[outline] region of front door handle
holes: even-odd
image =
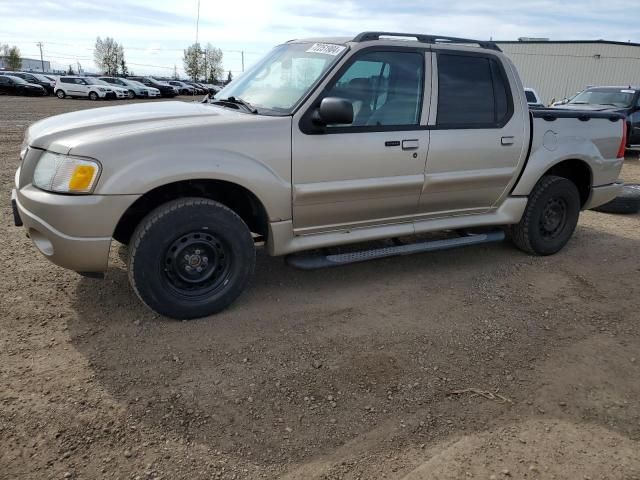
[[[408,139],[402,141],[402,149],[405,150],[415,150],[419,148],[419,141],[416,139]]]
[[[506,146],[513,145],[514,143],[514,137],[512,136],[505,136],[501,137],[501,145]]]

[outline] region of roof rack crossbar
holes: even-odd
[[[454,37],[436,35],[432,35],[405,33],[390,32],[369,31],[363,32],[355,36],[352,41],[355,42],[363,42],[367,41],[378,40],[382,37],[391,37],[416,38],[417,42],[432,44],[474,44],[480,47],[497,51],[502,51],[495,42],[489,41],[481,41],[477,40]]]

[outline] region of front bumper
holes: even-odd
[[[585,210],[594,208],[604,204],[612,200],[622,193],[625,182],[619,181],[614,183],[596,187],[592,187],[589,197],[583,208]]]
[[[18,219],[16,226],[24,225],[28,235],[37,249],[49,260],[56,265],[79,272],[104,272],[107,268],[111,237],[75,237],[69,236],[57,230],[42,219],[25,209],[15,197],[14,208],[14,220]],[[16,196],[14,191],[12,197]]]
[[[140,196],[136,195],[62,195],[42,191],[29,184],[19,190],[13,190],[11,197],[15,225],[24,227],[35,246],[48,260],[59,266],[79,272],[104,272],[107,268],[112,233],[125,210]]]

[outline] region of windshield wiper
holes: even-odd
[[[231,96],[225,99],[216,99],[210,103],[214,104],[219,103],[224,105],[225,104],[239,105],[242,106],[251,113],[256,114],[258,113],[258,110],[249,103],[242,99],[238,97]]]

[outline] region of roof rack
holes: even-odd
[[[355,36],[352,41],[355,42],[363,42],[367,41],[378,40],[382,37],[390,37],[415,38],[418,42],[432,44],[474,44],[480,47],[497,51],[502,51],[495,42],[489,41],[482,41],[453,37],[433,35],[415,34],[407,33],[387,32],[369,31],[367,32],[363,32]]]

